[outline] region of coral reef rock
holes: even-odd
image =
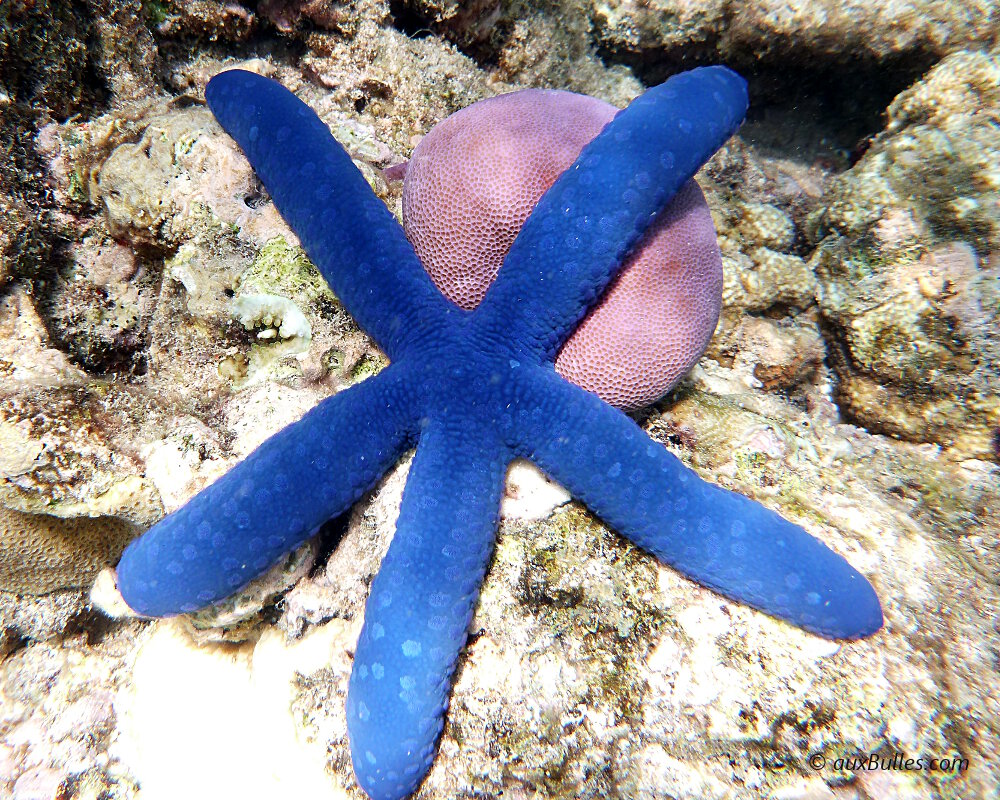
[[[819,281],[817,296],[825,324],[830,329],[831,360],[839,378],[838,397],[848,415],[873,430],[916,441],[934,442],[975,457],[997,457],[1000,422],[1000,272],[1000,130],[995,122],[1000,110],[1000,56],[962,52],[945,59],[889,106],[889,123],[856,166],[830,183],[826,208],[815,214],[813,236],[821,238],[810,263]]]
[[[744,4],[735,10],[726,0],[693,3],[686,0],[655,0],[641,3],[630,0],[613,0],[597,5],[593,16],[599,42],[611,51],[650,59],[684,52],[705,55],[737,64],[779,56],[804,61],[819,58],[832,63],[848,63],[857,59],[881,61],[902,55],[921,57],[938,57],[971,44],[989,45],[996,42],[1000,8],[990,0],[976,2],[920,0],[873,5],[862,0],[835,3],[830,0],[768,0],[762,3]]]

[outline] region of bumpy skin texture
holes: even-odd
[[[346,716],[357,781],[373,799],[403,798],[415,790],[433,760],[454,669],[491,551],[505,467],[516,455],[535,460],[618,530],[682,572],[728,596],[827,637],[856,638],[875,632],[883,621],[877,597],[865,578],[808,533],[751,501],[702,481],[622,413],[557,375],[552,364],[561,345],[614,277],[627,253],[668,201],[740,123],[747,103],[743,79],[720,66],[686,72],[647,92],[616,117],[541,199],[519,234],[494,285],[475,311],[462,311],[437,293],[397,225],[314,114],[279,84],[249,73],[230,71],[214,77],[206,92],[212,111],[247,154],[275,202],[333,288],[394,361],[385,371],[325,401],[299,422],[283,430],[208,489],[129,546],[117,570],[124,601],[142,614],[169,615],[219,599],[267,568],[267,563],[305,539],[322,519],[345,510],[413,442],[416,450],[391,548],[371,588],[349,688]]]
[[[563,91],[529,89],[481,101],[443,120],[420,141],[405,169],[403,216],[405,232],[436,286],[451,300],[467,310],[476,307],[495,278],[517,234],[542,195],[619,110],[594,98]],[[626,259],[618,276],[564,344],[555,364],[558,373],[619,408],[639,408],[661,398],[702,355],[716,326],[721,307],[722,263],[711,215],[698,186],[692,179],[676,194]]]

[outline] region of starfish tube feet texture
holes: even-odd
[[[881,611],[872,586],[842,558],[797,526],[741,496],[704,483],[621,412],[557,374],[554,364],[561,347],[679,192],[689,194],[693,173],[738,128],[747,107],[745,83],[726,68],[709,66],[676,76],[618,112],[546,190],[514,239],[495,280],[476,308],[460,309],[436,289],[405,235],[313,111],[277,83],[250,73],[231,70],[212,79],[205,93],[219,122],[239,143],[303,246],[346,307],[393,360],[382,373],[338,394],[260,446],[247,459],[130,545],[118,566],[119,587],[127,603],[142,614],[166,616],[204,606],[238,589],[311,534],[325,519],[344,512],[413,444],[417,445],[393,541],[371,588],[348,691],[347,724],[357,782],[376,800],[403,798],[417,789],[433,760],[448,703],[451,681],[492,549],[505,470],[517,455],[532,459],[621,534],[707,587],[823,636],[848,639],[868,635],[881,625]]]
[[[298,421],[269,438],[248,457],[128,546],[117,567],[117,586],[128,606],[146,616],[165,616],[196,610],[233,594],[311,536],[325,522],[349,509],[401,456],[407,445],[407,422],[391,410],[404,407],[398,373],[378,375],[322,402]]]
[[[470,444],[463,431],[433,423],[420,439],[407,481],[395,534],[367,600],[364,628],[357,646],[347,701],[352,759],[359,784],[374,798],[406,796],[413,792],[431,765],[447,707],[452,674],[460,653],[492,550],[505,472],[510,456],[500,442]]]
[[[702,481],[677,458],[655,443],[626,415],[601,402],[597,398],[543,370],[535,370],[527,385],[519,416],[519,454],[537,464],[615,530],[691,579],[724,595],[828,638],[855,639],[870,635],[882,626],[881,606],[871,584],[844,559],[798,526],[743,496]],[[556,433],[545,421],[557,408],[563,424]]]

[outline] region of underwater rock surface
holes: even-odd
[[[326,397],[378,371],[386,362],[326,288],[230,141],[200,105],[204,84],[219,68],[239,64],[277,78],[319,111],[377,191],[398,214],[401,196],[378,172],[404,159],[435,121],[484,97],[531,85],[578,90],[622,106],[643,88],[636,75],[665,68],[664,55],[795,65],[811,60],[832,75],[858,57],[923,75],[895,98],[851,163],[757,145],[750,132],[726,146],[698,176],[718,229],[725,270],[723,317],[707,354],[666,400],[634,414],[648,432],[708,479],[747,494],[808,528],[872,577],[885,608],[886,629],[871,640],[835,646],[696,587],[627,545],[551,487],[520,477],[459,670],[438,759],[417,797],[636,797],[859,800],[987,798],[1000,788],[1000,683],[996,671],[1000,514],[997,386],[1000,381],[998,70],[995,3],[868,6],[814,2],[746,9],[727,23],[713,3],[472,3],[305,0],[240,4],[86,0],[56,13],[46,41],[35,37],[49,4],[15,2],[0,47],[17,43],[39,81],[27,84],[0,72],[0,178],[0,517],[108,531],[58,547],[17,527],[18,580],[0,589],[0,796],[80,799],[193,796],[240,787],[244,797],[358,797],[347,748],[344,697],[367,590],[393,529],[405,464],[258,590],[194,622],[149,623],[103,617],[79,589],[128,535],[176,508],[266,438]],[[963,772],[837,770],[836,757],[872,753],[968,758]],[[306,319],[312,336],[281,338],[281,320],[257,315],[246,330],[233,303],[241,297],[281,297]]]
[[[826,208],[817,215],[816,230],[823,235],[811,260],[819,282],[817,298],[824,323],[829,326],[830,358],[839,379],[837,398],[845,412],[870,429],[915,441],[933,442],[976,458],[996,458],[1000,452],[1000,332],[1000,130],[995,123],[1000,111],[1000,56],[964,51],[943,59],[925,78],[898,96],[888,108],[888,124],[855,167],[831,182]]]
[[[738,62],[745,58],[768,59],[776,55],[803,60],[816,57],[834,63],[859,59],[883,61],[902,55],[939,57],[972,44],[996,44],[998,6],[989,0],[971,3],[960,0],[893,0],[876,6],[860,0],[841,2],[825,0],[771,0],[742,6],[736,14],[725,0],[692,3],[685,0],[657,0],[647,3],[613,0],[596,7],[594,17],[601,43],[610,49],[655,56],[675,48],[708,51],[716,57]]]

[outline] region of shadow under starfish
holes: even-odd
[[[615,118],[544,195],[522,229],[480,307],[466,312],[446,300],[433,285],[398,224],[315,113],[279,84],[246,71],[228,71],[214,77],[205,92],[213,113],[244,150],[278,208],[345,307],[392,360],[385,371],[322,402],[128,547],[118,567],[118,587],[129,606],[142,615],[165,616],[198,609],[236,591],[306,539],[323,522],[348,510],[411,447],[416,446],[393,541],[371,588],[349,687],[346,716],[357,781],[372,798],[402,798],[414,792],[434,759],[455,666],[490,558],[506,468],[515,456],[532,460],[619,533],[703,586],[825,637],[851,639],[870,635],[882,625],[881,607],[870,583],[841,557],[800,528],[745,497],[704,482],[621,412],[558,376],[552,366],[560,347],[615,275],[628,251],[674,194],[739,126],[747,106],[745,82],[726,68],[709,66],[679,75],[641,95]]]

